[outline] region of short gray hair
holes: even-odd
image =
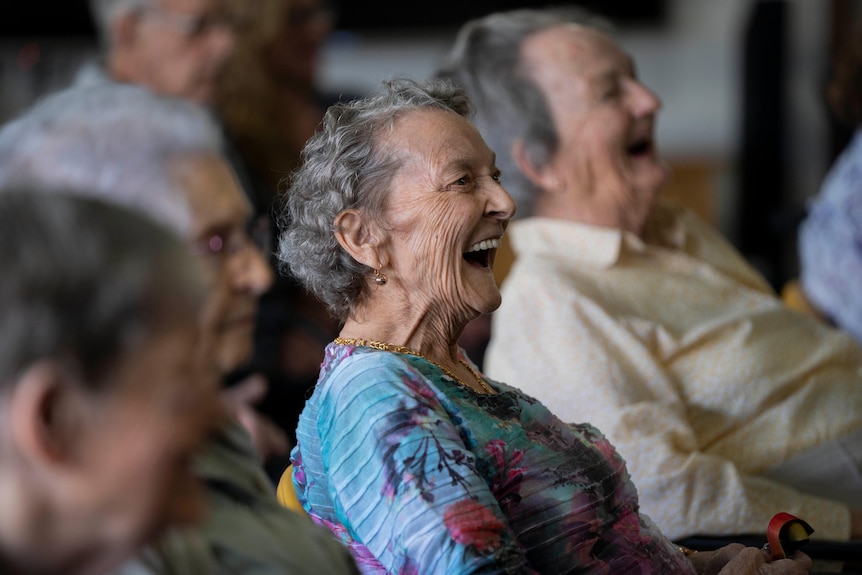
[[[194,103],[178,98],[156,95],[141,86],[108,83],[83,87],[72,87],[48,96],[0,129],[0,188],[21,187],[48,189],[62,188],[120,203],[146,212],[159,221],[165,222],[185,234],[189,234],[191,217],[185,191],[176,184],[170,170],[171,160],[185,154],[222,153],[222,138],[219,128],[207,111]]]
[[[525,152],[534,166],[543,167],[552,159],[559,146],[559,137],[544,95],[536,85],[522,62],[521,48],[525,40],[536,33],[563,23],[573,23],[607,32],[613,30],[610,22],[581,8],[572,6],[559,6],[541,9],[520,9],[495,13],[469,21],[462,26],[449,53],[442,58],[433,76],[450,79],[466,89],[475,110],[474,122],[491,149],[497,153],[497,162],[503,176],[504,185],[518,206],[516,218],[532,215],[535,200],[541,191],[518,169],[512,154],[513,143],[523,140]]]
[[[69,194],[45,194],[38,190],[9,190],[0,196],[0,270],[0,387],[10,385],[31,363],[48,358],[72,362],[90,386],[104,385],[102,376],[125,354],[132,350],[152,329],[187,309],[192,322],[206,291],[199,262],[176,234],[139,213],[93,199]]]
[[[110,41],[110,30],[112,25],[116,18],[130,11],[155,4],[155,0],[89,0],[90,12],[98,33],[103,44],[107,49]]]
[[[354,260],[339,244],[333,231],[336,215],[347,209],[355,209],[372,219],[380,221],[390,189],[391,181],[401,163],[383,144],[386,132],[398,116],[421,109],[447,110],[469,118],[470,106],[463,90],[449,81],[418,82],[401,76],[384,82],[380,92],[355,101],[333,105],[328,110],[317,133],[308,140],[301,154],[301,165],[292,175],[278,215],[280,233],[278,255],[282,269],[297,278],[305,287],[326,304],[333,316],[343,321],[365,296],[365,277],[372,269]]]

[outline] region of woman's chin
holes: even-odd
[[[481,305],[476,308],[479,312],[479,314],[489,314],[497,310],[502,302],[502,298],[498,289],[495,289],[492,294],[487,294],[482,299]]]

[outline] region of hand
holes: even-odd
[[[254,405],[263,398],[267,390],[267,380],[261,375],[255,374],[247,377],[235,385],[222,391],[222,396],[227,409],[234,416],[250,435],[253,443],[263,462],[267,461],[271,457],[287,454],[291,446],[286,434],[270,420],[256,411]]]
[[[798,550],[791,558],[774,561],[768,553],[755,547],[746,547],[735,542],[714,551],[697,553],[689,557],[700,575],[733,575],[776,574],[799,575],[809,573],[812,565],[812,559]]]

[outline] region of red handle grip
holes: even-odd
[[[768,525],[767,532],[767,544],[773,559],[782,559],[794,553],[808,541],[808,536],[815,530],[806,522],[788,513],[780,512],[773,516]]]

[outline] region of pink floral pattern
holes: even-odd
[[[469,499],[459,501],[447,507],[444,514],[444,522],[453,540],[464,546],[470,546],[481,552],[485,552],[501,547],[500,533],[505,529],[505,524],[500,520],[488,509],[477,502]]]

